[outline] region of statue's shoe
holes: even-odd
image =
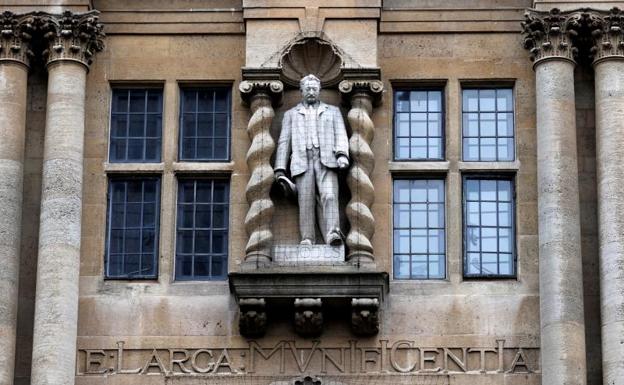
[[[341,235],[338,231],[333,231],[328,234],[327,240],[327,244],[331,246],[340,246],[343,244],[343,240]]]

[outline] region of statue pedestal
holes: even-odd
[[[313,266],[336,265],[343,265],[345,262],[345,255],[344,246],[332,246],[321,244],[315,244],[313,245],[278,245],[273,247],[272,252],[272,260],[274,265],[281,266]]]

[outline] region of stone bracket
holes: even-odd
[[[267,326],[266,301],[262,298],[244,298],[239,300],[240,313],[239,322],[239,327],[241,334],[251,337],[258,337],[264,335],[266,331]]]
[[[345,306],[351,305],[350,324],[355,335],[373,335],[379,331],[379,311],[389,289],[388,273],[373,271],[362,271],[350,266],[332,266],[330,271],[321,272],[299,267],[297,269],[281,267],[263,268],[248,272],[229,273],[230,292],[234,294],[240,308],[239,326],[241,334],[247,337],[255,337],[263,335],[268,326],[268,320],[271,316],[271,310],[285,304],[294,304],[294,323],[296,332],[303,336],[318,336],[323,331],[323,306],[325,302],[338,303]]]
[[[295,330],[299,335],[309,337],[317,336],[321,334],[323,327],[323,319],[322,302],[321,298],[296,298],[294,302],[294,322]]]
[[[378,333],[379,329],[379,318],[378,314],[379,308],[379,300],[376,298],[353,298],[351,302],[351,327],[354,334],[359,335],[374,335]]]

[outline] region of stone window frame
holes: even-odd
[[[189,174],[181,174],[176,176],[175,213],[174,232],[173,273],[173,280],[177,282],[200,281],[224,281],[228,279],[228,266],[230,254],[229,252],[230,228],[231,182],[230,178],[221,175]],[[196,181],[200,180],[212,182],[210,203],[204,202],[211,205],[211,218],[213,214],[212,206],[214,205],[214,181],[220,181],[225,182],[226,187],[224,204],[226,208],[226,214],[224,220],[224,228],[220,230],[225,232],[225,248],[222,271],[223,275],[216,276],[210,275],[197,276],[193,274],[189,276],[179,276],[178,273],[178,244],[179,238],[178,236],[180,216],[179,214],[181,181]],[[183,231],[196,231],[195,222],[194,222],[191,230],[187,229]],[[193,204],[196,204],[196,187],[195,185],[194,200]],[[212,236],[213,227],[200,231],[210,231]],[[195,206],[193,210],[194,220],[196,212]],[[195,257],[195,253],[191,253],[192,254],[193,261]],[[193,249],[195,245],[193,240]],[[185,205],[190,203],[182,203]]]
[[[111,164],[136,163],[153,164],[157,164],[163,161],[163,136],[165,105],[164,88],[163,84],[136,84],[112,83],[110,87],[110,100],[108,142],[107,153],[107,162]],[[144,126],[144,130],[147,130],[147,116],[154,115],[160,115],[160,124],[158,136],[149,137],[158,142],[155,159],[146,159],[145,155],[147,147],[146,141],[148,137],[143,135],[143,152],[144,156],[140,159],[128,159],[128,141],[130,137],[128,130],[126,137],[126,156],[123,158],[113,159],[112,156],[113,141],[114,115],[120,115],[125,114],[128,118],[126,123],[129,131],[130,122],[129,117],[139,113],[134,113],[130,112],[130,97],[128,97],[128,106],[126,111],[115,111],[115,93],[124,91],[129,93],[133,91],[141,91],[145,92],[145,107],[142,113],[145,119]],[[160,102],[158,107],[158,111],[148,111],[148,92],[155,90],[160,91]]]
[[[228,162],[232,160],[232,133],[233,107],[232,98],[232,84],[218,83],[185,83],[179,83],[179,99],[178,118],[177,141],[177,161],[182,162],[194,162],[211,163]],[[184,140],[195,139],[195,153],[197,153],[197,140],[206,138],[198,138],[197,131],[192,138],[184,137],[184,118],[186,113],[194,113],[196,117],[199,114],[210,113],[214,115],[221,112],[216,112],[216,98],[213,99],[213,106],[211,112],[198,110],[198,100],[196,104],[194,111],[184,111],[185,107],[185,92],[188,91],[210,91],[214,92],[221,91],[226,91],[226,107],[225,111],[227,118],[226,137],[221,139],[225,139],[226,143],[226,156],[222,158],[214,157],[215,143],[212,143],[213,157],[187,157],[183,156],[184,146]],[[213,121],[212,132],[214,133],[216,123],[213,116]]]
[[[446,83],[435,82],[433,83],[412,83],[404,84],[400,82],[393,86],[392,121],[392,160],[398,162],[438,162],[446,160],[446,136],[447,138],[446,125],[447,121],[446,116],[446,109],[447,105],[446,100]],[[398,116],[399,112],[397,106],[398,99],[396,95],[400,92],[440,92],[440,106],[439,111],[429,111],[429,98],[427,102],[427,109],[423,112],[428,115],[431,113],[438,113],[440,117],[440,147],[441,156],[438,158],[429,158],[429,130],[427,126],[427,157],[421,158],[417,158],[411,157],[411,147],[410,150],[410,157],[400,157],[397,150],[398,146],[399,133],[398,126]],[[405,136],[411,139],[411,128],[410,131],[410,136]],[[410,108],[409,114],[413,113]],[[432,137],[438,138],[436,135]]]
[[[515,81],[504,81],[483,82],[481,81],[461,81],[459,93],[460,128],[459,132],[460,138],[460,161],[465,162],[481,163],[492,162],[515,162],[517,159],[517,144],[516,115],[517,109],[516,102],[517,98],[516,96]],[[466,159],[466,154],[464,140],[466,139],[464,127],[464,114],[475,113],[479,114],[486,113],[493,113],[495,116],[495,136],[491,137],[495,139],[496,155],[496,159],[482,159],[481,155],[481,135],[473,136],[468,136],[471,138],[479,138],[479,159]],[[480,103],[477,111],[468,111],[464,105],[464,95],[465,91],[476,90],[480,92],[486,90],[494,90],[495,92],[508,89],[511,91],[512,103],[512,111],[506,110],[499,112],[496,97],[495,98],[495,110],[483,112],[480,109]],[[512,136],[498,136],[498,120],[496,116],[499,113],[512,114]],[[500,159],[498,155],[498,138],[512,138],[512,149],[513,153],[511,159]]]
[[[107,177],[106,226],[104,260],[104,279],[109,280],[153,280],[158,278],[159,271],[160,239],[160,216],[162,208],[162,183],[160,175],[141,174],[137,175],[125,174],[114,174]],[[110,275],[111,245],[110,247],[112,227],[113,203],[113,182],[120,182],[127,183],[133,181],[152,181],[156,182],[155,189],[155,197],[154,224],[153,228],[154,234],[154,242],[152,254],[153,262],[153,273],[143,275],[139,274],[135,275],[124,274]],[[143,224],[144,216],[144,209],[145,201],[141,199],[141,219],[140,234],[141,249],[143,246],[142,233],[144,228]],[[123,202],[124,208],[124,221],[126,221],[127,209],[127,190]],[[125,222],[122,230],[127,230]],[[142,195],[145,196],[144,185]],[[125,250],[120,254],[126,254]],[[140,202],[134,202],[135,204]]]
[[[517,230],[518,229],[517,220],[516,202],[517,198],[516,174],[507,172],[495,173],[482,173],[469,172],[461,174],[461,181],[462,219],[462,275],[465,280],[476,279],[517,279],[518,269]],[[481,180],[510,181],[511,193],[510,199],[511,207],[511,235],[512,272],[509,274],[467,274],[468,257],[467,236],[467,214],[466,191],[466,181],[476,179]],[[499,240],[497,231],[497,253],[500,253],[499,248]],[[498,198],[498,189],[496,202],[499,203]],[[497,210],[497,225],[499,219]],[[497,256],[497,262],[499,261]],[[483,251],[478,252],[483,253]]]
[[[421,175],[395,175],[392,179],[392,233],[391,242],[393,279],[399,281],[412,281],[416,280],[439,281],[443,281],[448,279],[448,251],[447,247],[448,241],[447,236],[448,232],[447,203],[447,181],[445,175],[433,174]],[[435,230],[442,230],[443,234],[443,239],[444,249],[442,253],[434,253],[437,255],[441,255],[443,268],[444,270],[442,276],[431,277],[429,270],[429,258],[427,258],[427,277],[413,277],[411,265],[410,268],[410,276],[405,278],[397,276],[397,272],[395,266],[395,255],[396,245],[394,232],[397,230],[395,218],[395,206],[400,203],[395,202],[396,194],[395,186],[397,181],[417,181],[415,180],[428,181],[442,181],[442,188],[443,198],[442,202],[437,201],[430,204],[442,204],[444,213],[443,214],[444,225],[441,228],[436,226]],[[425,204],[428,206],[430,203],[428,197]],[[432,228],[426,227],[425,229],[428,231]],[[410,230],[414,228],[410,226]],[[411,240],[410,242],[410,250],[411,248]],[[410,204],[412,203],[410,198]]]

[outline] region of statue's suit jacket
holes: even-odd
[[[286,112],[283,118],[281,131],[278,143],[275,164],[275,170],[285,171],[290,157],[290,166],[291,178],[301,174],[307,170],[305,113],[305,106],[301,103]],[[317,110],[318,118],[317,129],[321,162],[327,168],[337,168],[336,158],[339,154],[348,157],[348,139],[342,115],[338,108],[321,102]]]

